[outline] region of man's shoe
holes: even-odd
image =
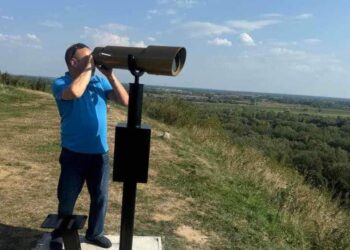
[[[104,236],[99,236],[92,238],[86,237],[86,239],[88,242],[103,248],[110,248],[112,245],[111,241],[106,237]]]

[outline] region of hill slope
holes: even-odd
[[[304,184],[303,178],[294,171],[278,165],[249,148],[240,149],[222,141],[215,131],[195,128],[191,129],[176,129],[146,118],[144,122],[152,126],[152,139],[149,183],[138,185],[135,231],[136,235],[159,235],[163,237],[165,249],[345,249],[349,247],[350,235],[348,227],[350,221],[348,212],[343,210],[324,193],[313,189]],[[57,211],[56,188],[59,171],[58,158],[60,150],[59,143],[59,121],[58,114],[53,98],[49,94],[0,85],[0,136],[1,140],[0,161],[0,249],[29,249],[43,232],[40,225],[47,214]],[[119,231],[121,199],[121,183],[110,183],[110,201],[106,224],[106,231],[113,234]],[[109,114],[109,136],[111,155],[113,155],[114,131],[115,124],[126,119],[125,110],[112,105]],[[76,213],[87,214],[89,199],[85,188],[76,205]],[[164,131],[169,131],[172,136],[168,140],[162,135]]]

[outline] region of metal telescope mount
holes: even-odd
[[[127,124],[120,124],[116,126],[115,139],[114,164],[113,169],[113,181],[123,182],[123,192],[121,218],[120,239],[120,250],[132,250],[134,224],[135,206],[137,183],[147,183],[150,146],[151,130],[149,126],[145,125],[141,125],[143,93],[143,85],[139,83],[139,78],[143,75],[144,71],[136,68],[136,58],[132,55],[128,55],[128,64],[129,70],[134,77],[134,83],[129,83],[129,99]]]

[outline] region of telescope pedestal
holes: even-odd
[[[129,93],[128,118],[127,125],[121,124],[116,127],[115,142],[114,160],[113,181],[123,182],[123,195],[121,216],[120,239],[120,250],[132,250],[133,241],[134,219],[137,183],[147,183],[148,175],[148,168],[150,147],[151,129],[147,126],[141,126],[143,91],[143,85],[139,83],[139,77],[143,75],[143,71],[136,68],[135,56],[129,55],[128,59],[129,69],[135,78],[135,82],[130,84]]]

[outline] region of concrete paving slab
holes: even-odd
[[[151,236],[134,236],[133,241],[133,250],[162,250],[161,237]],[[36,246],[33,250],[50,250],[49,245],[51,238],[51,237],[50,233],[45,233],[42,237],[38,242]],[[106,248],[103,248],[86,243],[85,237],[81,236],[80,235],[80,239],[82,250],[101,250]],[[112,247],[107,249],[118,250],[119,250],[119,235],[105,235],[111,240],[112,244]]]

